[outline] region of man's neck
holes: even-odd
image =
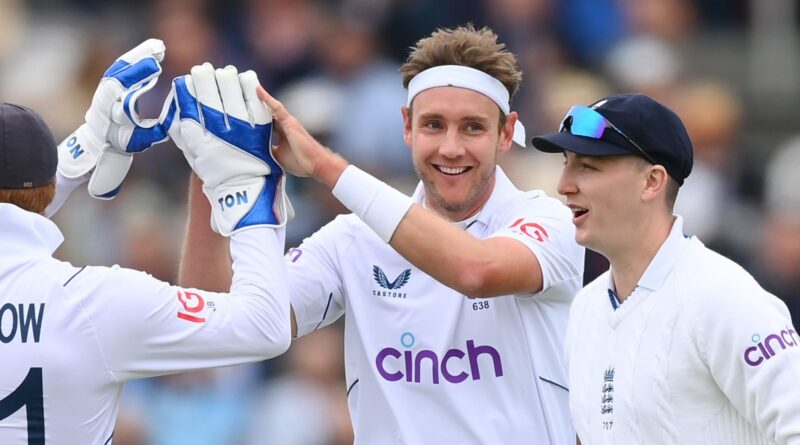
[[[642,233],[650,235],[641,237],[635,236],[630,237],[631,243],[618,251],[608,256],[611,267],[613,284],[620,303],[624,302],[631,294],[669,235],[674,221],[674,216],[667,220],[653,221],[649,224],[644,225]]]

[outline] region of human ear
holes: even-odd
[[[408,148],[412,148],[411,126],[412,122],[412,113],[410,108],[406,106],[401,106],[401,112],[403,117],[404,129],[404,141]]]
[[[645,173],[645,186],[642,192],[642,197],[643,201],[651,201],[662,195],[666,192],[669,176],[664,167],[660,165],[649,165],[644,173]]]
[[[507,151],[511,148],[513,141],[513,136],[516,123],[518,119],[518,115],[517,112],[510,112],[506,117],[505,123],[501,129],[500,133],[501,139],[499,150],[501,153]]]

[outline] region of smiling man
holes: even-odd
[[[785,304],[767,292],[741,267],[705,247],[697,238],[683,235],[683,219],[672,211],[680,187],[693,168],[692,144],[678,115],[647,96],[631,94],[607,97],[589,107],[575,106],[569,110],[558,133],[533,138],[534,147],[547,152],[563,152],[565,161],[558,188],[572,210],[577,242],[607,257],[612,267],[578,294],[571,310],[565,348],[570,384],[570,411],[582,444],[800,444],[800,385],[796,384],[800,365],[800,342]]]
[[[261,96],[271,108],[282,142],[275,155],[288,171],[300,176],[313,176],[327,186],[354,214],[337,217],[287,255],[295,335],[306,335],[345,316],[346,377],[349,406],[357,444],[528,444],[572,444],[576,438],[568,417],[568,394],[561,352],[569,305],[582,282],[584,249],[576,244],[568,208],[540,191],[520,192],[497,165],[497,157],[511,148],[513,142],[524,144],[524,132],[508,102],[522,81],[515,57],[503,48],[493,31],[468,27],[438,31],[418,43],[401,70],[409,99],[402,111],[405,128],[404,136],[421,182],[411,199],[352,165],[314,140],[281,104],[262,90]],[[224,246],[207,228],[208,208],[195,207],[184,257],[183,283],[208,284],[229,282]],[[211,270],[197,258],[212,258],[219,266]]]

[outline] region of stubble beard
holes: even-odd
[[[425,189],[425,196],[433,201],[433,204],[447,212],[456,214],[471,209],[479,198],[487,189],[496,169],[496,162],[491,167],[481,171],[478,183],[472,186],[466,198],[457,202],[446,200],[439,192],[433,180],[415,164],[414,167],[417,175],[422,182]]]

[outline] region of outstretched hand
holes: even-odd
[[[192,67],[191,74],[175,78],[166,106],[174,116],[168,129],[169,134],[203,184],[203,190],[212,206],[211,229],[225,236],[254,227],[281,227],[292,217],[293,211],[285,191],[285,180],[282,168],[272,159],[270,140],[272,120],[268,109],[256,95],[257,77],[253,71],[239,72],[233,65],[216,70],[209,62]]]
[[[167,139],[167,134],[162,124],[165,114],[157,119],[140,119],[137,110],[137,100],[153,88],[162,72],[161,63],[164,59],[166,49],[163,41],[156,39],[148,39],[118,58],[104,73],[93,96],[92,103],[85,116],[85,123],[58,145],[58,171],[65,178],[82,182],[88,179],[88,190],[91,196],[101,199],[112,199],[117,195],[132,163],[132,155],[143,151]]]
[[[347,160],[332,152],[313,138],[296,118],[289,113],[282,103],[270,95],[262,86],[258,86],[257,91],[258,96],[271,110],[273,117],[273,128],[281,138],[278,145],[273,147],[273,155],[285,170],[296,176],[312,176],[332,188],[347,165]]]

